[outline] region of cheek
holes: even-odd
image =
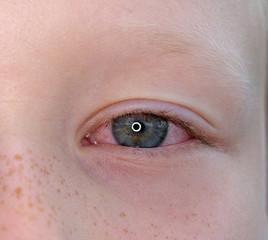
[[[102,179],[97,183],[102,187],[104,194],[109,200],[104,204],[98,204],[98,211],[102,213],[103,225],[96,227],[100,235],[104,228],[108,234],[116,239],[123,236],[127,239],[196,239],[204,240],[209,239],[225,240],[235,238],[229,236],[236,236],[235,239],[249,239],[248,236],[254,237],[253,223],[255,219],[247,215],[246,210],[249,206],[248,201],[245,195],[241,194],[243,191],[239,176],[235,174],[235,166],[223,167],[223,164],[226,160],[218,158],[216,163],[210,163],[205,160],[195,166],[183,165],[176,169],[171,170],[166,174],[159,175],[159,174],[144,173],[143,178],[141,175],[134,177],[128,173],[122,174],[118,168],[109,169],[109,171],[118,171],[119,179],[111,178],[100,178],[100,175],[107,175],[103,165],[102,172],[97,172],[94,179]],[[105,224],[105,219],[109,221],[109,226]],[[97,219],[99,214],[96,212]],[[227,169],[233,169],[231,172]]]
[[[203,168],[191,168],[187,166],[180,168],[163,175],[147,173],[142,177],[130,177],[127,172],[125,174],[119,173],[119,179],[106,182],[105,177],[97,183],[103,187],[103,191],[108,198],[107,205],[102,205],[98,204],[98,210],[94,210],[97,219],[101,220],[101,226],[96,226],[100,235],[104,228],[110,236],[114,236],[114,239],[124,236],[128,239],[168,239],[196,239],[202,235],[203,239],[221,239],[214,237],[224,233],[224,230],[231,216],[230,206],[232,201],[227,194],[230,181],[227,176],[223,176],[222,172]],[[108,171],[121,171],[115,167]],[[109,226],[105,224],[105,219],[109,221]],[[107,174],[106,172],[97,173],[101,175]],[[123,183],[125,178],[126,184]]]
[[[61,231],[60,221],[58,220],[57,203],[52,199],[59,198],[56,194],[56,188],[59,184],[58,183],[55,166],[58,165],[53,160],[53,158],[47,158],[34,155],[32,151],[29,153],[1,155],[0,160],[0,214],[0,239],[40,239],[45,235],[49,238],[53,238],[56,236],[60,236],[59,231]]]

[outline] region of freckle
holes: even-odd
[[[158,227],[156,225],[152,224],[151,223],[151,227],[156,228],[154,229],[158,229]]]
[[[128,230],[126,229],[122,230],[125,232],[123,233],[128,233]]]
[[[104,223],[108,226],[110,226],[110,225],[107,219],[104,219]]]
[[[32,214],[33,215],[29,216],[29,219],[32,220],[36,220],[37,219],[36,215]]]
[[[51,221],[49,219],[47,222],[47,226],[50,227],[51,225]]]
[[[1,229],[2,231],[6,231],[8,229],[4,226],[2,226]]]
[[[6,166],[9,166],[10,165],[10,161],[9,158],[6,162]]]
[[[155,239],[156,238],[159,236],[156,234],[153,235]]]
[[[40,171],[45,174],[47,175],[51,175],[50,174],[46,167],[42,167],[44,168],[40,168]]]
[[[39,179],[38,181],[38,185],[41,185],[42,183]]]
[[[108,236],[109,236],[108,232],[106,230],[105,235]]]
[[[195,213],[190,214],[193,216],[197,216],[197,214]]]
[[[94,223],[93,223],[95,227],[97,224],[95,221]]]
[[[78,195],[79,195],[79,193],[76,189],[75,191],[75,194]]]
[[[44,209],[40,207],[38,209],[41,213],[42,211],[43,213]]]
[[[10,169],[8,173],[7,172],[7,176],[11,176],[16,172],[15,169]]]
[[[20,199],[22,195],[22,189],[23,188],[19,187],[15,189],[16,197],[18,199]]]
[[[27,149],[27,150],[28,153],[32,153],[32,150],[31,149]]]
[[[57,192],[60,193],[62,191],[59,189],[57,189]]]
[[[126,217],[126,214],[123,212],[121,212],[119,216],[122,217]]]
[[[17,154],[14,156],[15,161],[16,160],[19,161],[23,160],[22,159],[21,155]]]
[[[2,188],[3,192],[6,192],[7,186],[5,185],[4,184]]]
[[[210,228],[210,224],[209,223],[207,224],[208,228]]]
[[[41,204],[42,202],[42,201],[39,196],[36,196],[36,200],[39,201],[37,202]]]
[[[33,203],[29,202],[28,204],[29,208],[31,208],[35,205]]]

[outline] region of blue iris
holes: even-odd
[[[163,118],[159,116],[152,114],[147,114],[141,113],[143,114],[127,114],[114,119],[111,126],[113,135],[114,138],[119,145],[130,147],[151,148],[159,146],[164,140],[167,134],[168,130],[168,122]]]

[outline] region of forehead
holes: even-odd
[[[81,0],[77,1],[67,0],[33,2],[34,1],[1,1],[0,6],[0,24],[2,31],[0,46],[3,58],[7,61],[6,53],[10,56],[12,52],[25,51],[36,51],[45,56],[53,56],[70,51],[76,43],[86,46],[91,45],[97,48],[98,43],[96,39],[101,38],[108,45],[112,35],[117,35],[115,29],[152,29],[179,35],[198,40],[204,48],[208,47],[228,56],[236,61],[238,65],[243,65],[243,60],[252,61],[248,58],[257,55],[256,49],[260,44],[258,37],[261,30],[258,17],[256,1],[246,0],[225,0],[149,0],[145,1],[139,0]],[[139,38],[138,34],[129,34],[129,38]]]
[[[26,39],[31,37],[31,42],[38,41],[57,40],[68,34],[74,37],[79,38],[87,37],[99,31],[115,26],[151,26],[160,28],[171,31],[179,31],[192,34],[199,38],[203,38],[216,44],[223,43],[222,38],[226,43],[226,48],[231,45],[235,45],[234,41],[249,40],[254,32],[258,31],[256,21],[256,1],[246,0],[241,1],[237,0],[228,0],[224,1],[218,0],[149,0],[144,1],[140,0],[80,0],[76,1],[68,0],[48,1],[36,3],[32,1],[24,0],[20,1],[1,1],[0,6],[1,29],[5,30],[2,35],[10,37],[9,33],[22,38]]]
[[[89,32],[112,25],[119,25],[123,24],[132,25],[152,25],[161,27],[165,29],[187,31],[207,31],[212,30],[219,35],[222,30],[236,30],[231,33],[238,32],[237,25],[245,27],[253,21],[257,7],[255,0],[245,0],[241,1],[237,0],[228,0],[224,1],[218,0],[151,0],[144,1],[138,0],[77,0],[79,1],[64,0],[40,2],[36,3],[27,0],[21,1],[2,1],[0,4],[1,15],[5,21],[1,21],[3,26],[16,27],[17,30],[19,25],[24,26],[24,31],[19,33],[26,32],[31,29],[35,32],[39,26],[39,30],[45,30],[49,27],[58,32],[67,30],[64,26],[70,31],[74,29]],[[248,24],[242,24],[246,19]]]

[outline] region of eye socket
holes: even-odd
[[[99,109],[91,114],[79,127],[75,139],[77,142],[77,158],[80,165],[91,178],[100,181],[115,182],[117,183],[123,180],[124,184],[131,183],[133,179],[139,179],[145,177],[159,176],[163,174],[167,174],[171,170],[189,167],[202,167],[203,160],[215,155],[216,152],[221,152],[225,151],[225,145],[219,132],[207,118],[192,109],[174,103],[156,100],[140,99],[131,99],[114,103]],[[133,146],[124,146],[113,137],[112,125],[122,118],[124,123],[129,122],[128,126],[129,138]],[[159,141],[160,134],[155,135],[154,131],[150,132],[147,127],[143,132],[145,123],[153,120],[154,118],[154,123],[149,126],[155,129],[155,126],[162,126],[164,129],[160,128],[160,131],[164,137],[163,141]],[[139,146],[147,141],[147,137],[156,142],[154,146]],[[133,134],[141,134],[141,141],[137,142],[133,141]],[[119,135],[124,137],[121,128],[118,128]],[[168,129],[165,135],[165,125]],[[120,122],[119,127],[123,127]],[[147,133],[146,137],[142,133]]]
[[[82,146],[86,146],[102,144],[120,145],[120,146],[140,148],[153,148],[184,143],[187,141],[197,139],[190,133],[192,129],[187,129],[186,124],[182,122],[179,124],[175,123],[166,116],[158,114],[147,113],[142,111],[137,110],[130,113],[123,114],[110,120],[91,132],[87,133],[81,142]]]

